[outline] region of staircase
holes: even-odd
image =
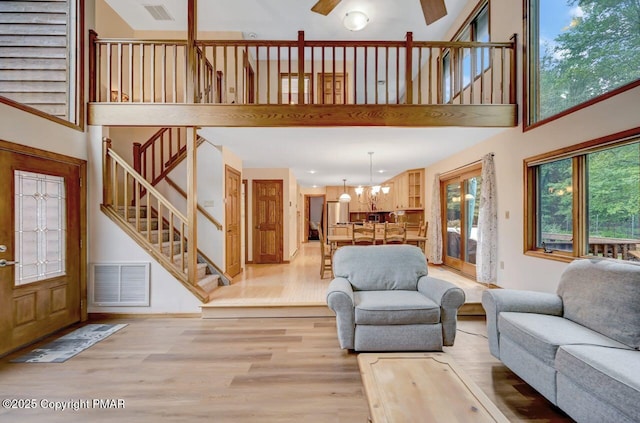
[[[105,138],[103,148],[104,189],[102,211],[118,225],[203,303],[207,303],[212,292],[220,285],[228,284],[229,280],[220,269],[216,266],[189,241],[190,234],[196,239],[195,233],[190,233],[189,223],[186,217],[169,202],[154,186],[176,166],[184,156],[186,148],[174,148],[169,158],[164,157],[164,147],[159,147],[160,154],[156,155],[155,151],[148,156],[161,163],[161,171],[142,171],[140,163],[144,162],[145,168],[149,169],[151,165],[143,155],[134,155],[134,165],[138,170],[134,169],[111,149],[110,140]],[[166,128],[157,133],[162,133],[155,139],[162,140],[164,134],[172,132]],[[155,144],[145,143],[155,150]],[[141,150],[139,144],[135,149]]]

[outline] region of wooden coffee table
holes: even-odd
[[[363,353],[358,355],[358,361],[363,383],[369,404],[372,421],[376,423],[407,422],[468,422],[472,423],[485,422],[510,422],[478,387],[446,353]]]

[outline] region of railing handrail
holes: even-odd
[[[167,199],[154,187],[139,174],[122,158],[112,149],[108,149],[107,154],[120,166],[128,173],[132,176],[135,181],[139,184],[147,191],[147,195],[151,194],[161,202],[163,207],[165,207],[174,215],[186,225],[188,226],[189,222],[187,218],[176,208],[171,203],[168,199]]]
[[[148,139],[145,143],[140,146],[140,153],[142,154],[158,139],[168,130],[171,128],[166,127],[160,129]]]
[[[94,42],[101,44],[106,44],[110,43],[115,44],[121,43],[126,44],[158,44],[156,45],[171,44],[185,46],[187,45],[187,41],[184,39],[141,39],[119,38],[96,38]]]
[[[204,217],[212,223],[218,230],[222,230],[223,226],[207,211],[199,204],[197,204],[198,211],[202,213]],[[187,199],[187,193],[182,190],[170,177],[166,176],[165,179],[168,184],[185,199]]]
[[[381,47],[406,47],[406,41],[382,41],[364,40],[360,41],[330,40],[304,40],[304,47]],[[298,47],[298,41],[282,40],[267,40],[263,41],[255,40],[212,40],[196,40],[196,46],[222,46],[255,47],[275,46],[282,47]],[[459,47],[480,47],[513,48],[514,42],[479,42],[475,41],[471,42],[455,41],[413,41],[413,47],[432,47],[436,48]]]

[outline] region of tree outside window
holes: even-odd
[[[640,80],[640,3],[636,0],[529,0],[528,43],[531,54],[529,58],[529,125],[544,120],[636,81]]]

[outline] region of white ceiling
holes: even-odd
[[[342,185],[342,179],[347,179],[347,185],[368,184],[370,179],[368,152],[373,151],[374,182],[383,182],[407,169],[425,167],[486,139],[504,129],[501,128],[418,128],[364,127],[329,128],[308,127],[304,128],[202,128],[199,133],[213,144],[226,146],[243,160],[243,166],[247,168],[291,168],[301,187]],[[443,40],[446,32],[468,0],[446,0],[448,15],[430,26],[426,26],[418,0],[344,0],[326,17],[310,11],[316,0],[198,0],[198,31],[228,31],[242,33],[246,38],[252,32],[258,40],[291,40],[297,38],[297,31],[304,30],[306,39],[321,40],[403,40],[407,31],[413,32],[415,40]],[[135,30],[187,31],[187,0],[104,0]],[[370,18],[368,26],[360,32],[347,31],[341,24],[345,12],[359,10],[365,12]],[[155,21],[145,9],[143,5],[164,5],[174,21]]]

